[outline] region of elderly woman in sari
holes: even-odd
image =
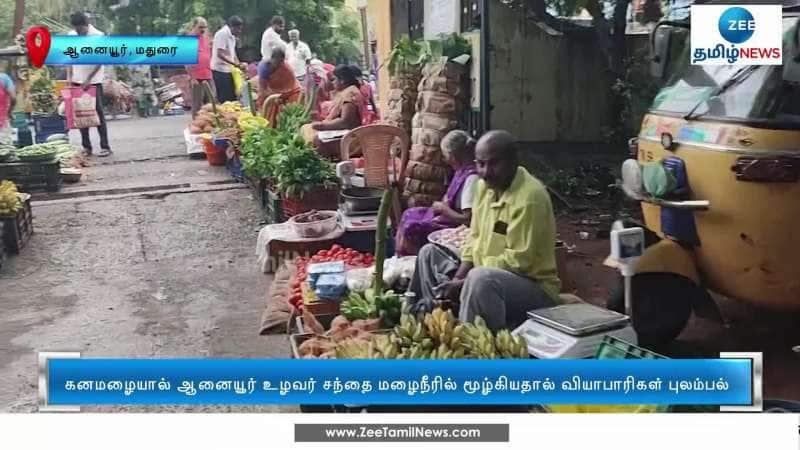
[[[338,141],[333,146],[327,145],[320,141],[317,135],[319,131],[328,131],[351,130],[362,125],[362,121],[366,110],[366,102],[360,90],[361,70],[354,66],[340,65],[334,70],[331,82],[334,92],[334,97],[329,112],[324,120],[305,125],[301,131],[307,142],[313,143],[321,153],[333,156],[339,156]]]
[[[280,95],[276,102],[270,102],[266,114],[266,118],[274,124],[283,105],[289,103],[293,103],[299,101],[302,92],[302,88],[295,77],[293,69],[287,64],[284,50],[280,48],[275,48],[272,52],[270,60],[266,63],[268,70],[259,72],[259,86],[258,90],[257,107],[261,109],[266,99],[271,96],[276,95]]]
[[[454,169],[454,174],[447,191],[442,201],[436,202],[430,207],[417,207],[406,210],[402,216],[396,237],[397,247],[397,253],[403,255],[416,255],[420,248],[425,245],[429,234],[435,231],[470,224],[475,184],[478,179],[477,170],[475,164],[475,140],[470,137],[468,133],[460,130],[455,130],[447,134],[442,141],[441,146],[443,154],[449,165]]]

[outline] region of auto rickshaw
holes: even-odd
[[[798,30],[800,1],[792,0],[783,6],[783,65],[759,66],[690,64],[689,21],[660,22],[651,35],[651,74],[666,81],[643,120],[639,136],[630,141],[632,158],[623,165],[623,187],[628,196],[640,201],[649,237],[646,250],[637,263],[631,285],[634,321],[642,345],[655,345],[673,340],[683,330],[693,310],[720,313],[708,291],[759,307],[796,312],[800,311],[800,37]],[[619,294],[608,305],[613,309],[622,309]]]

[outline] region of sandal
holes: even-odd
[[[113,152],[109,149],[102,149],[98,154],[97,156],[100,157],[106,157],[110,156]]]

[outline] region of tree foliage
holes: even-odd
[[[245,60],[259,60],[261,36],[274,15],[281,15],[287,20],[287,29],[296,28],[301,31],[301,39],[308,43],[324,60],[356,60],[360,55],[360,27],[357,17],[347,13],[343,0],[294,0],[290,1],[274,0],[131,0],[130,5],[112,12],[107,8],[119,0],[101,0],[114,33],[153,34],[177,33],[185,30],[194,17],[199,15],[207,18],[210,26],[214,31],[223,25],[226,19],[234,15],[242,17],[245,23],[239,55]]]

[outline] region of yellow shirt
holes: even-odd
[[[478,181],[472,213],[470,234],[462,251],[462,260],[473,263],[477,267],[497,268],[533,279],[554,301],[558,301],[561,284],[558,276],[555,256],[556,226],[550,198],[545,186],[520,166],[510,186],[498,199],[495,191],[487,187],[483,180]]]

